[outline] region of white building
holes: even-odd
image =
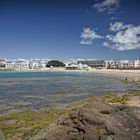
[[[15,67],[15,62],[10,61],[6,61],[5,65],[5,69],[7,69],[11,70],[15,69],[14,65]]]
[[[114,69],[121,68],[121,64],[120,61],[116,61],[110,60],[109,61],[105,61],[105,68],[112,69]]]
[[[120,61],[121,65],[121,68],[125,68],[123,69],[128,68],[128,60],[122,60]]]
[[[78,64],[70,64],[65,66],[65,69],[68,70],[87,70],[91,68],[89,67],[85,64],[80,64],[82,63]]]
[[[87,59],[83,60],[78,60],[77,63],[78,64],[86,65],[92,68],[104,68],[105,66],[105,61],[103,60]]]
[[[140,58],[139,60],[135,60],[135,68],[140,68]]]
[[[121,68],[131,69],[140,68],[140,60],[125,60],[121,61]]]
[[[21,60],[17,60],[19,61],[15,61],[14,69],[21,70],[28,70],[29,68],[29,61],[23,60],[25,61]]]
[[[41,68],[41,65],[39,61],[33,60],[29,62],[29,68],[32,69],[37,69]]]
[[[128,60],[128,68],[132,69],[135,68],[135,60]]]
[[[41,69],[46,69],[46,66],[48,62],[48,60],[42,60],[40,61]]]
[[[30,60],[29,64],[29,68],[32,69],[45,69],[48,62],[48,60],[44,59],[45,60],[33,59],[31,60]]]

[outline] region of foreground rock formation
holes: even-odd
[[[57,124],[50,127],[47,131],[43,138],[40,137],[39,139],[46,140],[140,140],[140,108],[136,107],[132,107],[124,105],[111,105],[100,102],[98,102],[94,103],[88,104],[80,108],[78,112],[70,115],[57,123]],[[34,139],[38,138],[36,137],[37,138],[32,138]]]

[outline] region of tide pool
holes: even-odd
[[[3,113],[11,112],[16,111],[21,111],[33,109],[40,109],[48,107],[59,106],[63,106],[70,102],[87,98],[92,96],[103,95],[114,93],[122,93],[131,91],[140,90],[140,88],[132,83],[126,83],[122,81],[121,77],[119,78],[110,77],[104,76],[100,74],[80,72],[2,72],[1,70],[0,75],[0,112]]]

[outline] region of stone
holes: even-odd
[[[46,132],[45,139],[42,140],[140,140],[140,115],[139,117],[140,112],[140,108],[136,107],[132,107],[124,105],[111,105],[99,102],[95,102],[97,103],[91,103],[84,106],[80,108],[78,113],[74,114],[71,114],[57,123],[53,128]]]

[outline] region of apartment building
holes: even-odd
[[[121,68],[121,64],[120,61],[115,61],[111,60],[109,61],[105,61],[105,68],[110,69],[116,69]]]
[[[18,70],[22,69],[20,70],[24,69],[22,70],[28,70],[29,68],[29,62],[27,61],[22,61],[18,60],[20,61],[15,61],[14,69],[20,69]]]
[[[135,60],[128,60],[128,68],[130,69],[135,68]]]
[[[5,65],[5,69],[10,70],[16,69],[15,68],[15,62],[10,61],[6,61]]]
[[[101,68],[105,67],[105,61],[103,60],[79,60],[78,59],[77,64],[87,65],[88,67],[95,68]]]

